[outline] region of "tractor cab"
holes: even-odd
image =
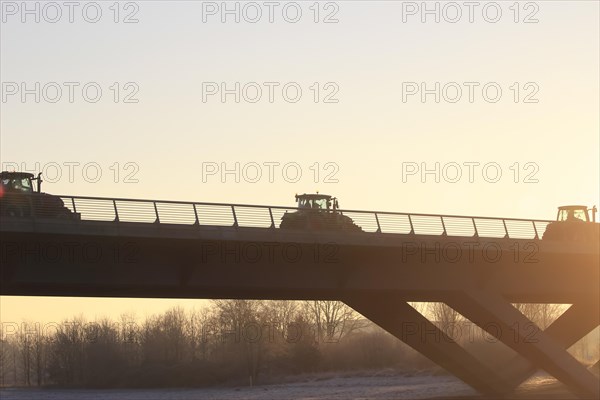
[[[592,221],[595,222],[597,209],[595,205],[592,209],[588,209],[587,206],[579,205],[572,205],[570,206],[563,206],[559,207],[557,217],[557,221],[577,221],[588,222]],[[592,211],[592,218],[591,220],[588,211]]]
[[[0,216],[15,217],[34,217],[45,218],[80,219],[80,214],[72,211],[64,205],[64,202],[61,197],[41,192],[41,172],[35,177],[33,174],[25,172],[3,171],[0,174]]]
[[[309,209],[313,210],[334,211],[339,208],[338,200],[334,197],[328,195],[318,194],[308,194],[304,194],[295,196],[296,201],[298,209]]]
[[[314,231],[339,231],[362,232],[362,228],[355,224],[349,216],[343,214],[339,209],[339,204],[337,198],[328,195],[318,194],[307,194],[305,193],[300,195],[296,194],[297,210],[285,212],[281,219],[280,229],[313,230]]]
[[[590,209],[582,205],[571,205],[569,206],[562,206],[558,208],[557,220],[548,224],[543,235],[543,240],[559,240],[571,242],[594,243],[597,245],[599,239],[600,233],[599,225],[595,223],[597,210],[596,205]],[[589,212],[591,210],[591,219]]]
[[[33,174],[22,172],[10,172],[4,171],[0,173],[0,197],[6,193],[27,194],[33,194],[34,192],[33,182],[35,181],[37,185],[36,192],[39,193],[41,189],[41,172],[35,179]]]

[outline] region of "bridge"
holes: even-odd
[[[305,229],[291,230],[278,228],[283,215],[298,209],[270,206],[61,196],[66,206],[80,218],[57,219],[1,217],[0,295],[54,296],[341,300],[486,396],[507,396],[538,369],[546,370],[582,398],[600,398],[600,380],[567,352],[568,348],[600,324],[600,262],[598,244],[541,240],[548,221],[519,219],[343,210],[364,232],[329,231]],[[490,367],[410,306],[408,302],[443,302],[519,354],[508,364]],[[511,303],[570,303],[570,307],[543,332],[534,325]]]

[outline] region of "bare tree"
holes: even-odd
[[[550,304],[542,303],[544,304],[532,303],[518,303],[513,305],[524,315],[541,329],[544,330],[557,318],[564,312],[567,306],[560,304]]]
[[[251,386],[257,383],[261,366],[264,339],[262,329],[263,325],[260,311],[262,308],[262,302],[250,300],[214,300],[213,305],[215,306],[219,324],[223,333],[227,332],[230,340],[233,332],[234,341],[227,342],[233,347],[242,350],[245,358],[249,382]]]
[[[321,360],[321,353],[318,344],[318,337],[314,334],[313,325],[310,321],[310,317],[307,313],[306,306],[303,313],[301,308],[295,315],[294,320],[290,322],[291,327],[289,335],[286,338],[286,349],[285,354],[290,364],[290,369],[295,372],[299,373],[304,372],[312,372],[316,370],[320,364]]]
[[[104,386],[110,383],[114,376],[115,372],[119,370],[123,364],[122,357],[121,348],[119,344],[119,330],[117,326],[108,319],[103,319],[86,325],[84,329],[85,342],[84,343],[84,354],[83,356],[86,374],[84,378],[84,383],[91,384],[95,386]]]
[[[185,312],[182,307],[177,306],[167,311],[162,318],[162,323],[164,331],[164,343],[166,347],[167,357],[168,361],[176,363],[182,361],[184,349],[186,344],[186,334],[185,336],[186,318]]]
[[[190,352],[192,360],[200,359],[207,362],[209,356],[210,340],[212,337],[214,325],[214,316],[209,308],[205,307],[199,310],[194,309],[189,312],[186,327],[186,334],[188,338],[190,348]]]
[[[148,363],[152,364],[166,361],[167,351],[164,342],[164,335],[161,324],[162,320],[159,316],[150,316],[143,321],[140,333],[140,344],[142,363]]]
[[[11,371],[12,365],[11,353],[12,353],[13,344],[8,338],[4,338],[2,332],[0,332],[0,387],[7,386],[9,381],[8,379],[9,371]]]
[[[428,311],[431,317],[433,323],[443,332],[449,336],[453,336],[453,332],[457,324],[461,323],[464,319],[458,312],[444,303],[438,302],[428,303]]]
[[[344,303],[340,301],[317,301],[305,301],[304,306],[307,312],[315,326],[319,340],[326,342],[336,342],[345,336],[364,325],[363,321],[355,311]]]
[[[53,339],[51,347],[50,356],[49,374],[56,383],[63,385],[77,385],[83,383],[86,375],[84,362],[85,320],[81,316],[73,319],[64,321],[58,327]]]
[[[128,366],[131,366],[139,364],[141,360],[140,349],[140,328],[137,322],[135,314],[131,313],[125,313],[120,316],[119,337],[119,341],[121,346],[124,363]]]
[[[291,323],[295,320],[299,310],[299,303],[294,301],[276,300],[278,301],[268,301],[263,304],[263,312],[270,327],[283,335]]]
[[[422,302],[409,302],[408,304],[413,308],[420,313],[424,315],[427,311],[430,303]]]
[[[45,369],[46,355],[46,338],[43,331],[39,328],[34,331],[33,345],[33,349],[34,365],[36,378],[36,382],[37,386],[41,386],[44,382]]]
[[[28,386],[31,386],[32,357],[34,340],[36,333],[36,329],[39,330],[39,324],[35,324],[27,322],[23,322],[20,329],[17,334],[17,338],[19,346],[23,371],[23,383]]]

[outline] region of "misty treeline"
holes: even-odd
[[[288,376],[333,371],[366,370],[389,368],[410,372],[435,367],[432,363],[342,303],[333,301],[282,301],[214,300],[209,307],[188,310],[178,307],[140,321],[133,314],[124,314],[117,320],[102,319],[90,322],[80,316],[57,323],[3,323],[0,335],[0,386],[40,386],[51,385],[81,387],[194,387],[225,384],[250,385],[282,381]],[[413,303],[414,307],[434,321],[445,332],[449,326],[455,334],[457,326],[465,326],[465,320],[456,312],[442,303]],[[520,305],[524,313],[528,313],[538,325],[545,327],[562,312],[562,308],[545,305]],[[482,341],[484,333],[478,328],[456,340],[463,343],[469,340]]]
[[[376,368],[391,366],[401,359],[405,348],[390,335],[373,327],[361,316],[341,302],[329,301],[280,301],[216,300],[208,307],[188,311],[178,307],[140,321],[133,315],[122,315],[118,321],[102,319],[91,322],[79,317],[53,324],[20,323],[16,326],[5,324],[0,357],[0,385],[47,385],[101,387],[126,387],[202,386],[220,384],[254,385],[288,375],[347,369],[351,367]]]

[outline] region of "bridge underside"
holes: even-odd
[[[160,224],[80,222],[74,232],[72,223],[53,222],[11,225],[3,222],[1,232],[0,295],[123,297],[297,299],[342,300],[355,309],[483,394],[496,396],[509,394],[539,368],[545,370],[583,398],[600,398],[600,383],[598,379],[565,350],[600,324],[599,250],[581,245],[562,246],[538,240],[493,239],[381,234],[345,234],[283,231],[276,229],[171,226]],[[493,367],[481,361],[409,305],[412,301],[443,302],[516,352],[518,356],[506,365]],[[532,337],[532,323],[510,303],[554,303],[571,304],[567,311],[544,331],[536,328]]]

